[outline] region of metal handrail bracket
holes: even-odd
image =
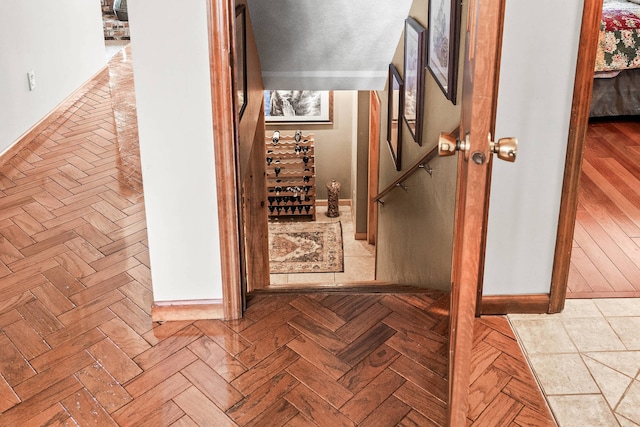
[[[427,163],[438,154],[438,148],[437,146],[428,152],[417,162],[392,183],[371,200],[377,202],[384,206],[383,198],[395,188],[399,187],[407,191],[408,187],[402,183],[417,170],[423,169],[432,176],[434,170]]]

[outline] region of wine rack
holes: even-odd
[[[279,131],[274,131],[272,135],[265,135],[265,153],[267,181],[268,214],[270,218],[283,217],[298,217],[303,216],[315,221],[316,211],[316,196],[314,156],[314,138],[312,134],[304,135],[299,131],[292,135],[281,135]]]

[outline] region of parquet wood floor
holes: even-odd
[[[592,122],[588,127],[578,201],[578,205],[567,297],[572,298],[640,297],[640,121],[631,118]]]
[[[115,85],[106,78],[97,81],[93,89],[0,170],[0,425],[5,426],[318,426],[363,425],[441,426],[445,424],[447,358],[448,296],[438,292],[387,294],[322,293],[259,295],[251,297],[246,315],[242,320],[151,323],[152,295],[142,189],[138,171],[130,169],[138,155],[122,152],[136,147],[136,141],[117,141],[134,133],[117,131],[111,106],[113,90],[131,90],[131,69],[121,54],[111,64],[113,70],[128,74]],[[555,425],[505,318],[482,318],[476,324],[469,424],[476,426],[540,426]]]

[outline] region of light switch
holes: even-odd
[[[32,91],[35,89],[36,85],[35,74],[33,70],[27,72],[27,76],[28,80],[29,90]]]

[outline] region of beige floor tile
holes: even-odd
[[[509,319],[528,357],[534,374],[538,379],[560,427],[583,426],[587,427],[598,426],[640,427],[640,331],[640,299],[567,300],[563,313],[551,315],[508,315]],[[566,354],[549,354],[554,352]]]
[[[640,351],[625,351],[621,352],[593,352],[585,353],[585,355],[621,373],[631,378],[635,378],[638,374],[640,370]]]
[[[510,321],[515,320],[527,320],[540,319],[545,320],[558,319],[561,317],[560,314],[556,314],[550,315],[545,313],[539,314],[527,314],[514,313],[506,315]]]
[[[327,206],[317,206],[316,211],[316,222],[334,222],[339,221],[346,225],[350,224],[352,223],[351,212],[351,208],[348,206],[340,206],[340,215],[337,217],[329,217],[326,215],[327,211]]]
[[[334,273],[298,273],[296,274],[288,274],[288,283],[291,284],[319,283],[321,284],[334,283],[335,279]]]
[[[342,211],[342,209],[340,215],[333,219],[339,220],[344,224],[345,228],[347,228],[351,231],[353,230],[354,226],[353,218],[351,214],[351,210],[349,206],[347,213]]]
[[[640,316],[640,298],[616,298],[612,299],[599,299],[593,300],[597,307],[600,309],[604,316]]]
[[[616,409],[616,412],[621,415],[636,423],[640,423],[640,381],[634,381]]]
[[[373,257],[375,254],[375,246],[367,243],[366,241],[349,239],[345,238],[343,242],[344,254],[345,257],[364,256]],[[344,235],[344,229],[343,232]]]
[[[270,277],[270,284],[274,285],[283,284],[287,284],[288,282],[288,274],[271,274]]]
[[[572,354],[543,354],[530,356],[530,361],[534,371],[542,387],[543,391],[546,395],[585,394],[595,394],[601,392],[597,386],[579,354],[574,353]]]
[[[609,317],[608,320],[611,326],[625,346],[627,350],[640,350],[640,317]]]
[[[569,353],[577,351],[565,329],[560,318],[546,316],[548,317],[536,317],[529,319],[512,319],[511,323],[527,353],[531,355],[545,353]]]
[[[586,356],[582,356],[585,364],[591,373],[593,377],[610,407],[614,408],[618,403],[626,391],[633,380],[633,379],[609,367]]]
[[[352,222],[344,221],[341,220],[343,227],[343,234],[344,232],[346,238],[351,239],[355,239],[355,228]]]
[[[576,319],[571,318],[562,320],[562,321],[568,333],[579,351],[583,352],[596,351],[600,351],[625,350],[625,347],[606,320],[601,318],[580,318]]]
[[[559,427],[618,427],[618,423],[601,395],[579,395],[577,396],[551,396],[548,398],[550,406],[558,422]]]
[[[335,273],[335,280],[340,283],[358,281],[370,281],[375,279],[374,273],[375,269],[375,259],[369,255],[365,257],[345,257],[345,271],[341,273]]]
[[[559,314],[560,317],[565,318],[602,318],[603,316],[593,300],[575,299],[568,299],[565,303],[565,307],[563,311]]]
[[[616,417],[621,427],[640,427],[640,424],[635,423],[617,414],[616,413]]]

